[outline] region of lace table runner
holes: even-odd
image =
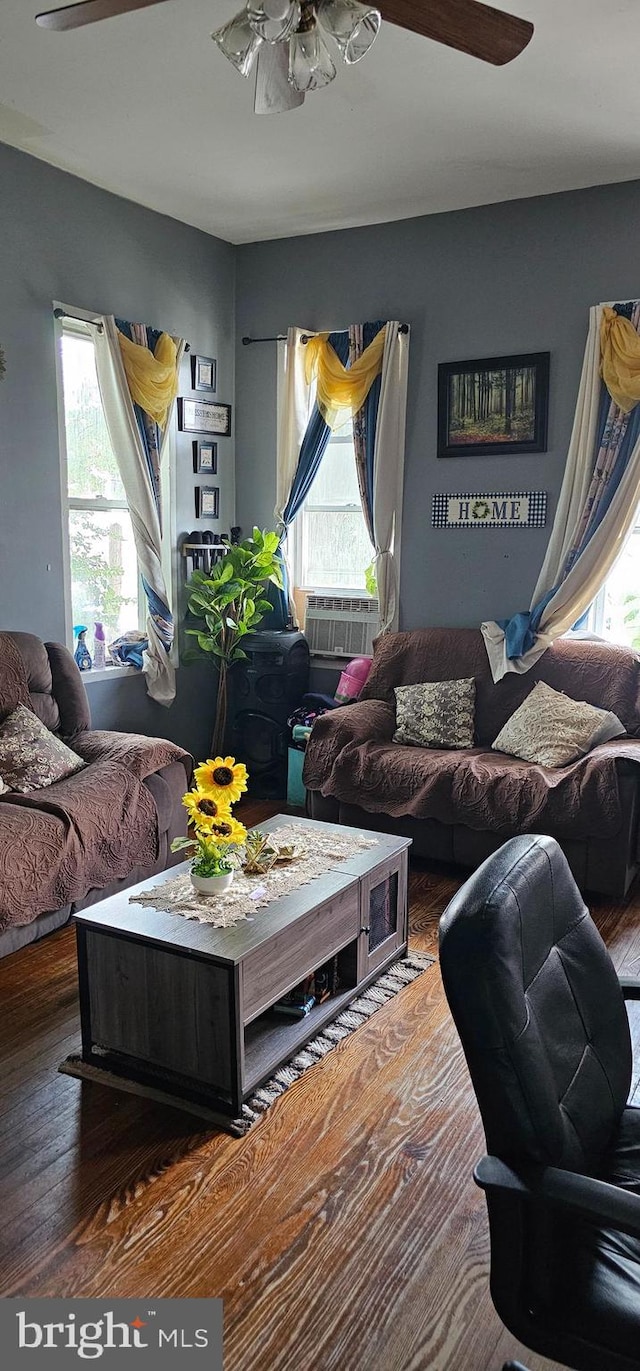
[[[332,866],[377,845],[378,840],[364,835],[346,836],[338,832],[311,830],[293,823],[268,834],[275,847],[293,845],[300,853],[294,860],[273,866],[267,874],[248,876],[241,870],[235,872],[233,884],[223,895],[205,896],[194,890],[188,874],[183,874],[130,897],[130,901],[146,905],[218,927],[226,927],[253,915],[254,911],[310,882],[327,871]]]

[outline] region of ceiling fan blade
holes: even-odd
[[[282,112],[299,107],[304,101],[306,95],[295,90],[288,82],[288,44],[280,42],[272,44],[263,44],[258,53],[254,107],[254,114],[265,114]]]
[[[79,0],[79,2],[36,15],[36,23],[42,27],[61,31],[75,28],[101,20],[140,9],[163,2],[163,0]]]
[[[534,32],[533,24],[526,20],[516,17],[474,0],[375,0],[383,19],[495,65],[503,65],[517,57],[528,44]]]

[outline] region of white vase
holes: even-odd
[[[191,882],[195,890],[199,893],[206,895],[221,895],[229,889],[233,881],[234,871],[208,877],[203,877],[190,873]]]

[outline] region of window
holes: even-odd
[[[356,469],[353,437],[349,426],[331,435],[317,476],[306,500],[293,525],[293,550],[294,580],[296,587],[311,590],[343,591],[351,594],[365,591],[365,572],[373,560],[374,553],[363,516]]]
[[[636,515],[636,525],[621,555],[601,590],[590,608],[586,622],[589,629],[604,638],[614,642],[627,645],[640,650],[640,509]]]
[[[139,573],[131,520],[124,489],[105,422],[97,379],[93,339],[90,329],[80,322],[64,320],[60,347],[66,464],[63,473],[63,487],[66,491],[69,550],[70,607],[72,625],[83,624],[88,627],[88,646],[92,642],[95,621],[103,622],[107,644],[125,631],[138,628],[144,620]]]

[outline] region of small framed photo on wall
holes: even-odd
[[[193,470],[195,474],[217,474],[217,442],[194,440],[192,444],[193,454]]]
[[[195,512],[197,518],[206,519],[218,519],[219,515],[219,487],[200,486],[195,488]]]
[[[178,397],[178,423],[179,431],[184,432],[210,434],[228,436],[231,431],[231,406],[200,398]]]
[[[216,377],[217,365],[215,359],[194,354],[191,359],[192,383],[192,388],[197,391],[216,392]]]

